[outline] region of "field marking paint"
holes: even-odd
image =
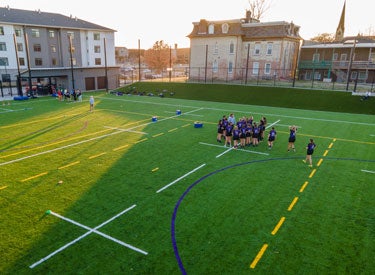
[[[144,139],[139,140],[133,143],[135,144],[148,140],[148,138],[144,138]]]
[[[363,172],[370,173],[375,173],[375,171],[365,170],[362,169],[361,171]]]
[[[277,121],[267,126],[266,129],[270,128],[271,127],[281,121],[279,120],[277,120]]]
[[[323,159],[320,159],[318,163],[317,164],[318,168],[320,166],[323,161]]]
[[[125,148],[129,146],[129,144],[125,144],[127,145],[120,146],[111,150],[116,151],[117,151]]]
[[[282,124],[278,124],[278,126],[281,126],[290,127],[290,125]],[[295,125],[298,129],[302,129],[302,126],[296,125]]]
[[[172,132],[178,130],[178,128],[175,128],[168,130],[168,132]]]
[[[159,136],[164,135],[164,133],[160,133],[152,136],[154,138]]]
[[[291,203],[288,208],[288,211],[291,211],[298,200],[298,197],[295,197]]]
[[[333,144],[334,143],[329,143],[331,144],[327,147],[330,149],[332,148]]]
[[[329,151],[327,150],[326,149],[323,155],[323,156],[327,156],[327,155]]]
[[[42,263],[58,253],[82,239],[92,233],[95,233],[100,235],[113,241],[131,249],[140,253],[147,255],[148,253],[142,250],[125,243],[114,238],[99,231],[97,230],[100,228],[115,219],[134,208],[137,205],[132,205],[132,206],[126,209],[113,217],[94,228],[91,228],[74,221],[51,211],[49,213],[64,220],[74,224],[87,230],[89,231],[74,240],[68,243],[51,253],[45,257],[29,266],[31,269]]]
[[[271,233],[273,235],[275,235],[284,222],[285,221],[285,217],[282,217],[279,221],[277,225],[276,225],[274,229]]]
[[[0,186],[0,190],[2,190],[8,187],[9,186],[2,186],[1,188]]]
[[[218,158],[222,156],[233,149],[233,147],[231,147],[222,153],[216,156],[216,158]],[[225,147],[226,149],[226,146]]]
[[[187,114],[187,115],[200,117],[204,117],[204,115],[191,114]],[[165,111],[165,113],[174,113],[176,112]],[[184,114],[185,113],[181,113],[180,116]]]
[[[157,167],[153,169],[152,168],[152,172],[154,172],[160,169]]]
[[[47,174],[48,174],[48,172],[45,172],[38,174],[34,176],[24,179],[21,180],[21,182],[23,182],[33,179],[43,176]]]
[[[64,166],[58,167],[58,170],[64,169],[75,165],[80,163],[80,161],[76,161],[76,162],[71,163]]]
[[[107,154],[107,152],[102,152],[102,153],[88,157],[88,159],[93,159],[101,156]]]
[[[308,184],[308,181],[305,181],[305,182],[300,189],[299,192],[302,193]]]
[[[254,269],[256,266],[258,262],[262,257],[268,246],[268,244],[263,244],[262,248],[260,250],[256,256],[253,261],[250,265],[250,268]]]
[[[157,193],[161,192],[177,182],[191,174],[205,166],[206,165],[205,163],[203,164],[198,167],[194,169],[182,176],[172,182],[160,189],[155,193]]]
[[[149,133],[144,132],[136,131],[129,130],[117,127],[103,126],[106,128],[114,130],[118,130],[122,132],[129,132],[134,133],[143,134],[147,135]]]
[[[70,144],[60,147],[45,151],[27,156],[16,159],[6,162],[0,163],[0,166],[2,166],[21,161],[27,159],[46,154],[67,148],[72,147],[88,142],[95,140],[122,133],[124,131],[118,131],[88,139],[84,140],[74,143]],[[150,122],[138,125],[137,125],[130,128],[126,129],[128,131],[139,127],[146,126],[150,124],[153,124],[155,122]],[[60,143],[68,141],[69,140],[64,140],[66,141],[62,141],[39,147],[31,149],[32,150],[38,149]],[[19,152],[5,156],[1,156],[1,158],[3,158],[18,154],[29,151],[31,150]],[[160,121],[171,119],[172,119],[178,116],[173,116],[159,120]],[[92,133],[84,136],[76,137],[78,138],[82,138],[86,136],[98,133],[97,131],[96,133]],[[204,109],[202,108],[198,108],[200,109],[193,110],[187,113],[198,111]],[[112,129],[110,129],[106,129],[104,131],[108,131]],[[103,131],[99,131],[99,132],[103,132]]]
[[[309,178],[312,178],[314,175],[316,171],[316,169],[312,169],[314,170],[310,173]]]
[[[266,153],[254,151],[242,149],[236,149],[237,151],[241,151],[251,153],[263,155],[267,155],[268,157],[269,153]],[[199,144],[204,145],[220,148],[226,148],[221,145],[212,144],[201,142],[199,142]]]
[[[180,126],[184,128],[185,127],[191,126],[191,124],[186,124],[182,126]]]

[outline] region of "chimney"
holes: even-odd
[[[246,14],[245,23],[250,23],[251,19],[251,11],[250,10],[246,10]]]

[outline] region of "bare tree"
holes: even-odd
[[[251,13],[251,17],[258,20],[269,10],[271,6],[271,2],[270,2],[267,0],[248,0],[249,6],[249,10]]]
[[[311,41],[322,42],[320,43],[329,42],[333,42],[335,39],[335,35],[330,33],[321,33],[323,34],[318,34],[318,35],[310,39]]]
[[[166,44],[163,40],[159,40],[161,41],[156,41],[151,49],[146,50],[144,56],[144,60],[148,67],[154,70],[158,73],[162,72],[163,70],[164,69],[169,67],[171,62],[173,63],[174,62],[174,58],[170,56],[170,46]]]

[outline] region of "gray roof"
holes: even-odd
[[[70,17],[55,13],[43,12],[39,10],[35,11],[23,10],[17,9],[7,8],[0,8],[0,24],[26,25],[27,26],[51,27],[71,29],[77,29],[94,30],[115,32],[115,30],[82,20],[74,17]]]

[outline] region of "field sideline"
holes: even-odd
[[[373,259],[375,255],[374,236],[375,119],[373,115],[340,113],[143,96],[118,96],[95,92],[95,110],[89,113],[87,93],[82,103],[62,102],[49,98],[43,98],[0,106],[0,167],[2,174],[0,185],[0,200],[1,220],[0,227],[2,260],[0,266],[1,274],[57,273],[194,274],[273,274],[288,273],[321,274],[344,273],[371,274],[375,266]],[[216,124],[223,114],[235,113],[236,118],[253,115],[256,121],[266,115],[269,125],[276,127],[277,137],[274,147],[269,151],[265,140],[258,146],[235,150],[216,142]],[[313,169],[303,163],[309,138],[313,138],[318,146],[313,156]],[[298,125],[296,152],[286,152],[290,125]],[[202,122],[203,128],[194,128],[194,122]]]

